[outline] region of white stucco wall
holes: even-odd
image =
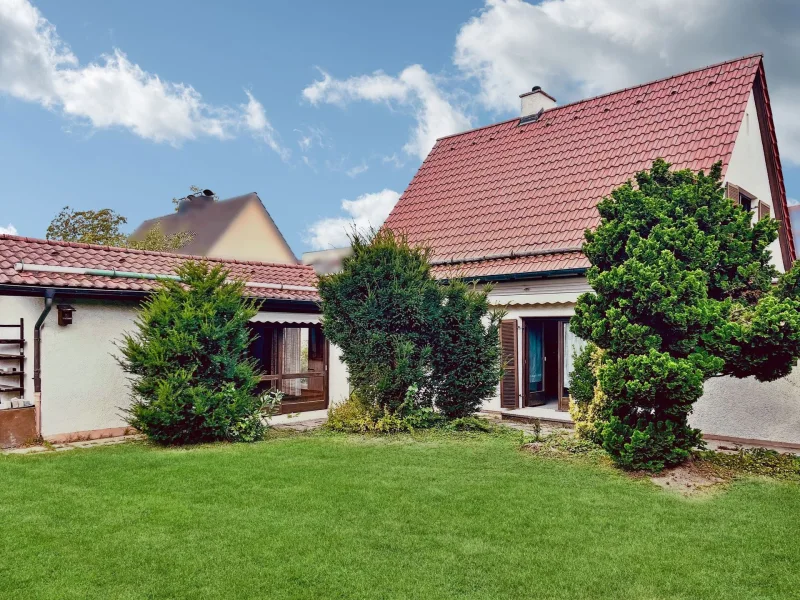
[[[119,353],[115,346],[124,332],[132,330],[137,310],[137,303],[113,301],[68,300],[75,310],[72,326],[60,327],[57,322],[57,298],[42,330],[42,433],[44,437],[126,426],[124,411],[130,402],[128,379],[113,357]],[[40,297],[0,296],[0,323],[15,323],[21,317],[25,319],[26,355],[26,386],[25,399],[33,403],[33,327],[44,307],[44,300]],[[340,359],[340,349],[331,345],[329,365],[329,396],[332,403],[340,402],[349,395],[349,387],[346,368]],[[319,322],[318,315],[299,315],[295,313],[271,313],[265,311],[256,316],[258,320],[280,322],[293,318],[300,322]]]
[[[61,434],[127,426],[123,410],[129,405],[130,395],[127,378],[114,357],[120,354],[115,345],[126,331],[131,331],[136,315],[137,303],[71,300],[67,302],[76,309],[71,326],[58,326],[56,306],[48,315],[42,333],[42,435],[46,437]]]
[[[727,378],[712,379],[706,382],[704,395],[695,405],[689,423],[705,432],[721,436],[800,444],[800,367],[796,367],[788,377],[770,383],[762,383],[752,378],[743,379]]]
[[[690,423],[705,433],[721,436],[800,444],[800,365],[787,378],[768,383],[761,383],[752,378],[741,380],[730,378],[711,379],[706,384],[704,396],[696,403]],[[505,307],[508,312],[504,318],[517,320],[517,373],[521,389],[523,377],[521,356],[523,351],[522,317],[568,317],[574,313],[574,305],[579,294],[590,289],[584,277],[572,278],[511,282],[497,285],[490,296],[493,304]],[[495,396],[483,404],[486,410],[500,410],[499,387]]]
[[[771,217],[776,218],[776,213],[770,187],[767,168],[759,126],[759,122],[752,90],[725,176],[725,181],[741,187],[745,190],[770,206]],[[785,270],[782,258],[779,239],[770,246],[773,262],[781,273]],[[754,207],[753,214],[754,222],[758,217],[757,207]]]

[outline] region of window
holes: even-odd
[[[564,336],[563,345],[564,349],[563,372],[563,384],[562,397],[569,397],[570,377],[573,367],[574,357],[582,351],[586,345],[586,341],[571,332],[569,321],[563,323],[563,332]]]
[[[740,205],[748,212],[752,212],[754,199],[748,195],[744,193],[740,192],[739,199],[740,197]]]
[[[325,409],[327,405],[327,356],[324,336],[320,325],[252,323],[251,326],[256,337],[250,348],[251,356],[257,360],[263,372],[262,383],[265,389],[271,388],[278,389],[284,394],[281,409],[282,413]]]

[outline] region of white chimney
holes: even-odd
[[[521,101],[521,118],[529,117],[538,113],[542,110],[547,110],[556,106],[556,100],[545,92],[538,86],[534,86],[531,91],[520,95]]]

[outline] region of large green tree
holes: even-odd
[[[46,238],[50,240],[54,240],[113,246],[124,246],[128,237],[120,231],[120,227],[127,223],[127,219],[112,209],[108,209],[77,211],[66,205],[51,222],[47,229]]]
[[[574,332],[604,349],[597,373],[598,397],[603,399],[602,419],[595,429],[607,450],[622,467],[655,470],[682,462],[701,441],[700,432],[688,426],[688,417],[708,378],[717,376],[754,377],[765,382],[787,375],[800,357],[800,264],[781,276],[772,265],[768,247],[777,237],[779,223],[770,217],[753,222],[752,214],[725,197],[721,183],[721,164],[715,165],[708,174],[670,170],[669,164],[659,159],[629,182],[616,189],[597,206],[602,220],[596,231],[587,231],[584,251],[592,264],[587,277],[594,291],[580,296],[571,323]]]
[[[193,236],[190,232],[181,232],[166,235],[158,222],[142,239],[135,240],[123,233],[120,228],[127,223],[127,218],[111,209],[77,211],[66,205],[51,222],[46,233],[46,238],[52,240],[132,248],[156,251],[172,251],[180,249],[190,242]]]

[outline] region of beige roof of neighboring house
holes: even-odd
[[[187,205],[173,213],[144,221],[132,234],[132,239],[142,239],[150,229],[159,224],[165,234],[170,235],[183,232],[193,232],[193,238],[187,245],[175,251],[176,253],[203,256],[207,256],[216,243],[220,240],[229,227],[250,204],[257,203],[264,212],[269,221],[275,224],[256,192],[240,196],[215,202],[210,198],[201,196],[189,197]],[[280,243],[284,245],[290,256],[294,256],[289,246],[279,229],[275,226]]]

